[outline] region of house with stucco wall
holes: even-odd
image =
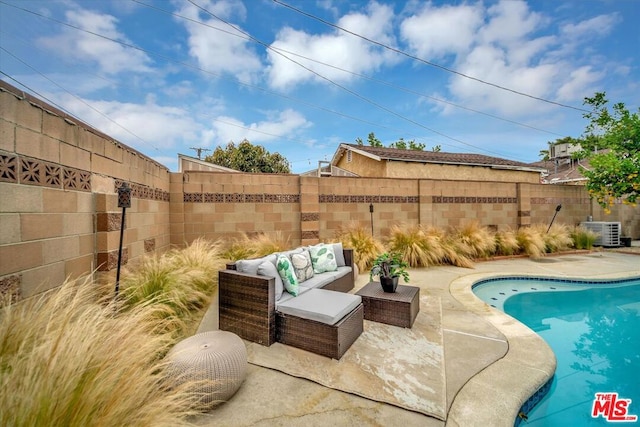
[[[392,178],[409,178],[447,180],[461,180],[509,182],[540,183],[540,175],[546,169],[521,162],[478,154],[466,153],[454,153],[412,150],[341,143],[331,160],[330,167],[346,171],[358,177]]]

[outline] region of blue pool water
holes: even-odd
[[[640,416],[640,278],[607,282],[525,278],[518,277],[485,280],[474,284],[473,291],[479,298],[522,322],[541,336],[551,347],[557,357],[557,367],[555,375],[547,387],[549,391],[533,409],[526,408],[528,421],[516,420],[522,426],[599,426],[612,424],[601,416],[594,419],[591,415],[595,394],[602,392],[617,392],[619,399],[631,399],[627,414]],[[630,424],[616,422],[619,426]]]

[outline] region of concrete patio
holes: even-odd
[[[420,287],[421,294],[439,298],[442,306],[441,324],[445,365],[447,417],[445,421],[322,386],[314,382],[250,364],[245,381],[237,393],[227,402],[193,420],[195,424],[203,426],[319,426],[331,425],[350,426],[418,425],[423,426],[512,426],[521,404],[552,376],[555,369],[555,358],[546,344],[530,330],[503,313],[489,307],[474,296],[470,289],[474,282],[483,278],[503,275],[525,275],[579,278],[603,278],[640,276],[640,248],[635,240],[634,247],[623,252],[601,250],[544,257],[540,259],[516,258],[477,262],[474,269],[468,269],[446,266],[410,270],[411,285]],[[217,299],[203,320],[198,332],[217,329]],[[356,280],[355,292],[369,281],[368,274],[361,273]]]

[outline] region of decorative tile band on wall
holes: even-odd
[[[419,196],[393,196],[371,195],[344,195],[322,194],[319,197],[319,203],[397,203],[419,203]]]
[[[518,217],[524,218],[525,217],[531,217],[531,212],[529,211],[518,211]]]
[[[57,164],[28,157],[4,154],[0,154],[0,181],[30,185],[34,185],[71,190],[91,192],[91,173],[87,171],[66,167]]]
[[[507,204],[513,204],[517,203],[518,198],[514,197],[460,197],[436,196],[432,196],[432,203],[436,204],[437,203],[491,203],[498,204],[496,203]]]
[[[21,275],[12,275],[0,279],[0,299],[7,302],[15,303],[21,299]]]
[[[161,189],[153,188],[147,186],[134,183],[127,182],[127,183],[131,189],[131,196],[135,198],[143,199],[147,199],[159,201],[164,201],[168,202],[170,199],[170,193]],[[117,179],[114,182],[114,192],[117,193],[119,189],[125,181]]]
[[[300,203],[300,195],[296,194],[254,194],[232,193],[183,193],[183,201],[186,203],[266,203]]]
[[[117,268],[118,254],[118,250],[107,252],[98,252],[97,257],[98,271],[109,271]],[[128,261],[128,248],[123,247],[122,252],[122,265],[126,265]]]
[[[320,214],[318,213],[301,213],[301,221],[305,222],[308,221],[319,221],[320,219]]]
[[[541,205],[546,204],[550,204],[554,205],[561,204],[573,205],[580,204],[587,204],[587,205],[591,203],[589,198],[561,198],[553,197],[541,198],[531,197],[531,204]]]
[[[318,239],[319,237],[319,231],[303,231],[301,234],[301,238],[304,240],[309,239]]]

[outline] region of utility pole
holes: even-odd
[[[190,149],[194,150],[197,152],[197,156],[200,161],[201,159],[201,153],[204,151],[211,151],[211,150],[206,148],[202,148],[190,147]]]

